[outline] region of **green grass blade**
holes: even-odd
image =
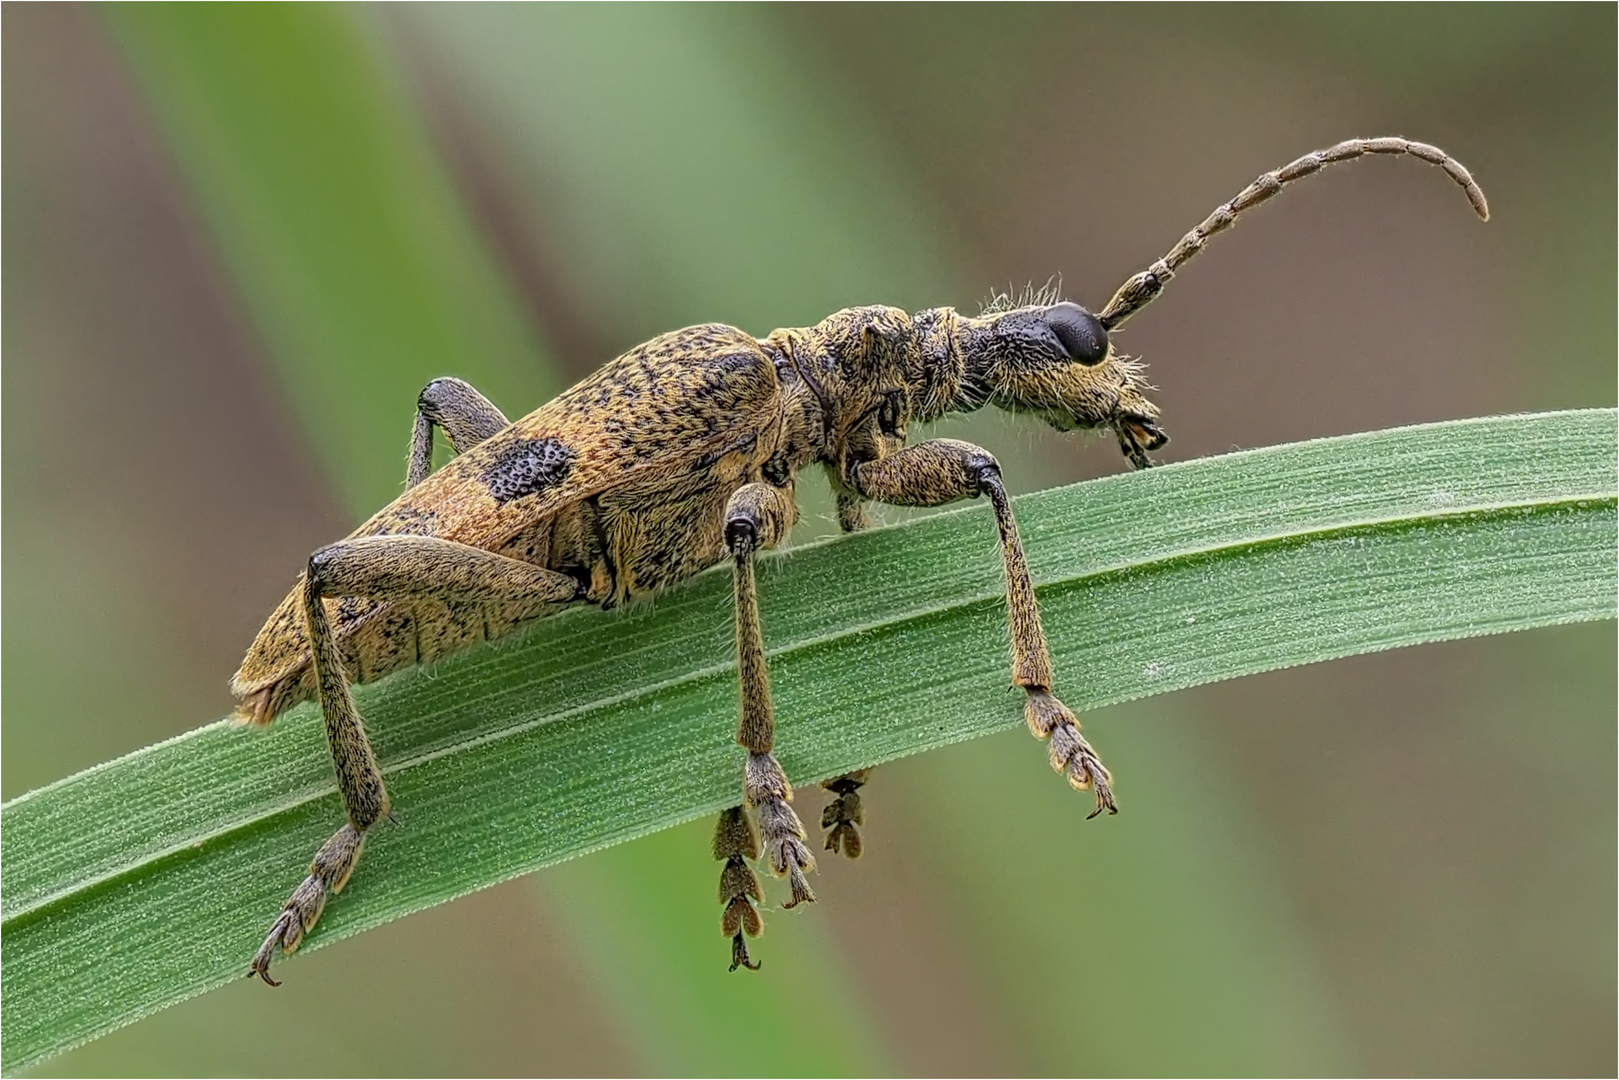
[[[465,372],[474,356],[481,388],[498,401],[539,402],[555,390],[508,289],[478,241],[425,133],[404,103],[383,55],[345,7],[109,5],[100,11],[130,63],[231,277],[314,450],[357,514],[364,515],[399,492],[408,415],[399,412],[433,376]]]
[[[531,211],[547,216],[547,238],[577,308],[629,342],[700,318],[749,326],[762,317],[780,320],[774,325],[809,325],[829,312],[876,298],[908,309],[942,303],[963,260],[923,185],[907,174],[904,154],[865,125],[871,119],[836,76],[775,45],[784,28],[766,9],[631,8],[524,5],[461,10],[428,6],[388,8],[387,15],[426,42],[496,125],[512,163],[531,191],[553,191],[553,205],[531,201]],[[772,77],[760,80],[757,57],[770,54]]]
[[[1615,411],[1592,410],[1436,424],[1242,453],[1040,493],[1017,503],[1066,700],[1081,709],[1265,670],[1397,646],[1615,616]],[[375,836],[354,887],[331,906],[309,949],[521,873],[708,813],[735,799],[740,752],[730,741],[734,702],[728,577],[712,573],[635,613],[569,612],[525,635],[359,691],[402,819]],[[28,794],[4,806],[5,1070],[12,1071],[240,975],[303,863],[341,817],[314,710],[302,707],[263,734],[218,723]],[[1000,572],[987,510],[970,508],[773,557],[761,574],[784,764],[797,783],[1003,729],[1022,718],[1007,682]]]

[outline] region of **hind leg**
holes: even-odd
[[[378,536],[346,540],[319,550],[310,559],[302,591],[302,602],[320,702],[337,779],[348,822],[318,850],[304,881],[294,891],[253,960],[250,970],[270,985],[278,985],[268,972],[276,950],[291,954],[319,919],[329,894],[341,891],[359,860],[367,830],[389,812],[389,798],[377,760],[352,696],[324,599],[357,596],[383,601],[426,599],[479,603],[543,601],[564,602],[577,598],[580,585],[571,577],[467,545],[422,536]]]

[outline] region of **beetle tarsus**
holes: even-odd
[[[864,824],[863,804],[859,791],[869,777],[871,769],[861,769],[823,782],[821,786],[835,796],[823,810],[821,825],[825,830],[824,850],[840,853],[851,859],[859,858],[863,852],[863,838],[858,827]]]
[[[761,968],[762,964],[751,959],[744,937],[740,931],[732,936],[732,959],[728,970],[732,972],[741,967],[751,971],[757,971]]]
[[[763,892],[758,878],[746,860],[759,858],[760,840],[754,825],[740,805],[722,811],[717,821],[713,842],[713,857],[725,863],[720,876],[719,899],[723,907],[721,923],[722,934],[732,938],[732,972],[740,965],[756,971],[757,965],[750,962],[743,934],[755,937],[762,933],[763,923],[754,902],[763,902]]]
[[[270,967],[274,952],[280,946],[284,922],[287,916],[285,914],[278,921],[256,955],[250,969],[249,976],[257,975],[267,986],[280,987],[281,981],[270,976]]]
[[[1050,760],[1054,770],[1064,774],[1071,786],[1078,790],[1094,790],[1096,808],[1086,819],[1091,819],[1103,813],[1116,814],[1118,810],[1111,786],[1111,776],[1094,749],[1080,732],[1078,719],[1061,701],[1044,689],[1030,688],[1026,705],[1026,717],[1031,731],[1036,737],[1049,740]]]

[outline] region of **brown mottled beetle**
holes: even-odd
[[[1096,811],[1117,812],[1109,774],[1054,691],[1054,675],[1016,525],[995,457],[975,445],[944,438],[906,447],[908,425],[991,405],[1039,416],[1058,429],[1111,428],[1131,463],[1140,469],[1166,440],[1137,363],[1111,349],[1109,332],[1158,295],[1175,271],[1243,212],[1328,164],[1371,154],[1405,154],[1442,167],[1487,219],[1485,198],[1464,167],[1436,148],[1398,138],[1347,141],[1263,175],[1188,234],[1164,257],[1126,282],[1099,315],[1044,294],[1019,307],[1000,302],[975,318],[942,307],[913,314],[882,306],[846,309],[807,329],[778,329],[762,340],[728,325],[702,325],[666,334],[632,350],[515,424],[465,382],[439,378],[420,394],[404,494],[343,540],[314,552],[303,577],[260,632],[232,683],[243,719],[265,725],[291,705],[318,695],[348,822],[320,849],[251,964],[267,984],[274,950],[294,951],[356,867],[367,830],[389,811],[390,798],[348,685],[440,656],[576,602],[608,607],[657,592],[728,558],[734,563],[741,715],[737,741],[747,750],[742,804],[722,813],[715,835],[725,934],[732,939],[732,967],[752,966],[744,937],[760,934],[761,885],[747,861],[764,853],[773,872],[790,878],[791,906],[814,898],[804,873],[815,866],[786,776],[773,754],[774,719],[755,593],[753,555],[783,539],[798,517],[793,488],[802,467],[821,465],[836,492],[839,522],[846,532],[867,526],[866,502],[928,507],[986,494],[996,517],[1006,575],[1014,683],[1025,690],[1027,723],[1073,786],[1095,792]],[[823,816],[827,850],[859,855],[863,770],[824,783],[836,796]],[[444,429],[459,457],[430,476],[434,425]]]

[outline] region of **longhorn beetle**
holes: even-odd
[[[297,702],[318,696],[348,821],[320,849],[251,963],[268,984],[274,952],[293,952],[355,869],[368,830],[389,811],[389,794],[348,686],[442,655],[577,602],[611,608],[666,588],[728,558],[733,563],[740,716],[737,741],[746,751],[742,804],[722,812],[714,834],[724,934],[732,941],[732,965],[754,968],[745,939],[761,932],[762,887],[749,862],[764,854],[773,873],[790,879],[789,907],[815,898],[805,874],[815,867],[785,774],[772,752],[775,726],[754,578],[755,553],[779,543],[799,517],[793,492],[800,469],[820,464],[835,491],[839,524],[846,532],[868,527],[867,503],[930,507],[985,494],[995,514],[1006,576],[1014,684],[1026,691],[1025,715],[1033,735],[1049,741],[1051,763],[1077,789],[1093,789],[1096,814],[1117,812],[1110,775],[1060,699],[1018,530],[995,457],[973,444],[941,438],[906,447],[908,425],[990,405],[1040,417],[1057,429],[1111,428],[1131,465],[1143,469],[1166,439],[1138,362],[1113,350],[1108,334],[1159,294],[1177,270],[1244,212],[1330,164],[1373,154],[1410,155],[1441,168],[1463,189],[1479,218],[1489,218],[1484,195],[1465,168],[1438,148],[1398,137],[1345,141],[1262,175],[1181,239],[1165,256],[1127,280],[1098,315],[1044,293],[1017,307],[1004,299],[974,318],[945,307],[910,313],[882,305],[841,310],[811,328],[778,329],[764,338],[713,323],[671,332],[639,345],[515,424],[464,381],[437,378],[419,396],[404,493],[345,539],[312,553],[304,574],[258,635],[231,683],[242,719],[263,726]],[[823,815],[826,850],[859,856],[863,769],[823,783],[835,796]],[[444,430],[458,457],[431,474],[434,427]]]

